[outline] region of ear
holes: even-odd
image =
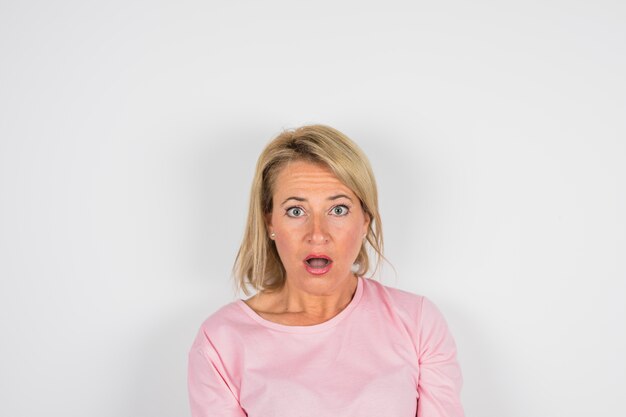
[[[371,218],[369,214],[365,212],[364,213],[364,219],[365,217],[364,226],[364,234],[367,234],[371,220]]]

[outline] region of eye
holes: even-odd
[[[299,207],[295,206],[293,207],[291,207],[286,210],[286,215],[290,217],[301,217],[301,213],[304,211]],[[289,213],[291,212],[292,214]]]
[[[349,207],[346,205],[338,205],[333,208],[333,213],[339,216],[344,216],[348,214],[349,212]]]

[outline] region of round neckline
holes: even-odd
[[[335,326],[347,316],[354,309],[361,299],[363,291],[363,278],[357,275],[357,286],[354,294],[347,306],[336,315],[327,321],[313,325],[287,325],[274,322],[266,319],[261,316],[249,306],[241,298],[235,301],[247,315],[262,326],[275,330],[292,333],[312,333],[322,331]]]

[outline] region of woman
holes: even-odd
[[[456,348],[443,317],[433,303],[421,296],[386,286],[363,275],[369,270],[368,242],[377,256],[376,271],[383,254],[383,241],[375,181],[369,162],[357,145],[340,132],[327,126],[313,125],[284,132],[269,143],[259,158],[251,191],[248,221],[243,241],[235,262],[234,273],[239,288],[249,295],[247,284],[257,291],[255,296],[225,305],[204,321],[189,353],[188,383],[192,416],[314,417],[458,417],[464,414],[459,400],[462,378],[456,358]]]

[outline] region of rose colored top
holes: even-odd
[[[445,320],[435,305],[425,297],[389,287],[369,278],[359,277],[356,290],[350,303],[337,315],[322,324],[306,326],[283,325],[264,319],[240,299],[223,306],[204,321],[189,352],[188,384],[192,417],[382,417],[460,417],[464,415],[460,400],[462,377],[456,357],[456,347]]]

